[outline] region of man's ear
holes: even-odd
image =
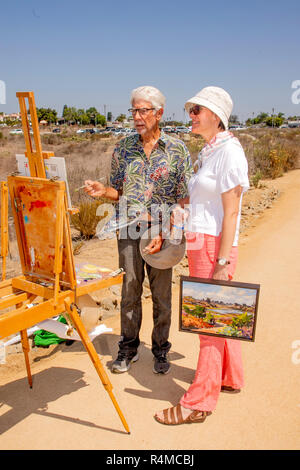
[[[160,109],[156,111],[156,115],[159,120],[161,119],[163,114],[164,110],[165,109],[161,108]]]

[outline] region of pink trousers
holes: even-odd
[[[203,411],[212,411],[216,408],[217,402],[222,385],[229,386],[240,389],[244,386],[243,370],[240,341],[201,335],[199,335],[200,343],[200,349],[197,367],[193,383],[189,388],[180,401],[181,405],[187,408]],[[220,238],[205,234],[186,232],[187,248],[187,252],[190,276],[197,277],[208,278],[212,277],[219,249]],[[229,277],[232,278],[234,273],[237,261],[237,247],[233,247],[230,254],[230,263],[228,266]]]

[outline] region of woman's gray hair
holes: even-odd
[[[156,88],[151,86],[142,86],[133,90],[131,94],[131,104],[133,104],[133,101],[138,100],[142,100],[151,102],[152,106],[156,109],[164,108],[165,103],[166,99],[164,95]]]

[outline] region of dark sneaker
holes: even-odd
[[[138,352],[134,353],[130,353],[123,351],[120,350],[117,359],[113,362],[112,367],[112,372],[118,373],[122,373],[127,371],[130,369],[131,365],[132,362],[136,362],[139,358]]]
[[[167,374],[170,370],[170,362],[169,362],[167,357],[167,353],[162,353],[162,354],[158,356],[154,356],[154,363],[153,372],[157,374]]]

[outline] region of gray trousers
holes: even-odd
[[[140,238],[132,239],[128,236],[125,239],[123,231],[123,237],[118,238],[119,266],[125,270],[125,274],[123,278],[121,305],[121,339],[119,343],[119,349],[128,352],[136,352],[140,343],[139,335],[142,319],[142,288],[145,275],[145,264],[149,280],[150,289],[152,294],[153,308],[152,353],[157,356],[170,350],[171,344],[168,340],[171,321],[171,298],[172,276],[172,268],[162,270],[152,267],[145,262],[140,254],[139,248]]]

